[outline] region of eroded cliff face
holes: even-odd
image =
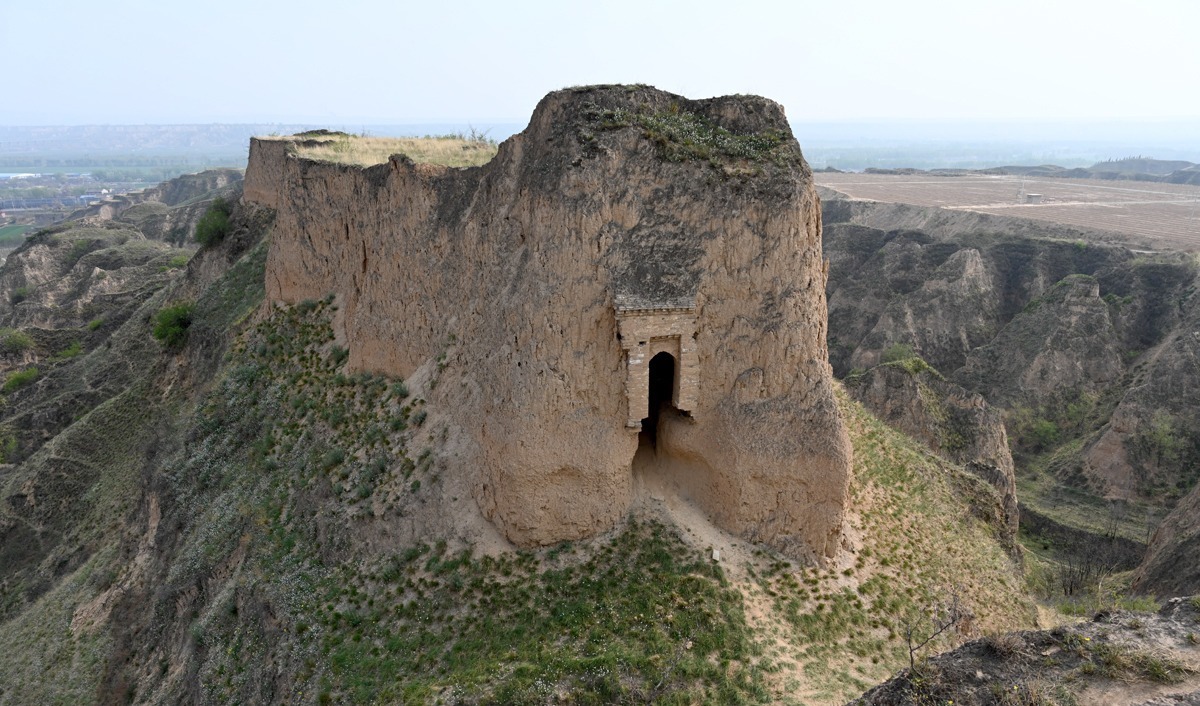
[[[1119,381],[1125,370],[1117,333],[1106,302],[1101,298],[1099,282],[1089,275],[1071,275],[1059,281],[1037,301],[1015,317],[991,342],[970,352],[965,367],[956,372],[955,377],[971,389],[982,390],[989,400],[1003,404],[1046,404],[1084,394],[1096,395]]]
[[[971,392],[943,378],[918,357],[879,365],[847,380],[847,389],[852,396],[890,426],[924,443],[932,450],[985,480],[995,488],[999,496],[1009,543],[1015,540],[1018,524],[1015,469],[1001,412],[989,406],[981,394]]]
[[[1161,597],[1185,595],[1200,590],[1200,563],[1195,559],[1200,553],[1200,486],[1196,486],[1176,507],[1158,527],[1151,538],[1145,557],[1133,577],[1133,586],[1135,590]]]
[[[851,452],[834,400],[826,347],[826,314],[819,205],[808,170],[777,103],[746,96],[691,101],[647,87],[606,87],[555,92],[541,101],[526,131],[503,143],[496,158],[484,167],[460,170],[414,164],[402,157],[365,169],[296,159],[275,141],[253,142],[245,198],[279,210],[266,272],[268,300],[293,303],[335,294],[352,368],[407,378],[423,365],[434,376],[451,367],[462,384],[431,386],[428,396],[432,417],[463,438],[452,466],[472,476],[477,505],[512,541],[528,546],[585,537],[612,527],[626,513],[635,491],[630,465],[641,442],[672,473],[682,491],[727,529],[797,555],[831,557],[840,543]],[[673,358],[663,411],[646,434],[629,423],[646,394],[639,367],[661,352]],[[717,145],[705,153],[682,147],[661,124],[695,126]],[[620,340],[618,318],[638,318],[637,341]],[[745,154],[721,146],[728,135],[759,142]]]
[[[837,199],[825,202],[824,245],[832,266],[829,289],[831,362],[838,374],[852,377],[878,364],[889,347],[905,344],[953,382],[983,396],[1006,415],[1007,432],[1022,463],[1039,454],[1059,454],[1048,467],[1064,483],[1108,498],[1168,504],[1195,484],[1200,433],[1189,412],[1197,402],[1197,341],[1196,265],[1192,256],[1168,253],[1136,253],[1124,248],[1062,239],[1075,236],[1071,230],[1015,219],[977,218],[978,214]],[[924,230],[879,230],[884,223]]]

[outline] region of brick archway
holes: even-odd
[[[681,412],[693,413],[698,399],[699,367],[695,346],[696,324],[694,308],[672,307],[668,308],[629,308],[617,310],[618,330],[626,365],[626,392],[628,404],[626,427],[641,430],[643,420],[650,416],[651,361],[659,354],[668,354],[673,363],[673,379],[669,403]]]

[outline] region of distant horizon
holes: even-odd
[[[1061,139],[1070,141],[1147,139],[1152,142],[1163,142],[1182,138],[1200,144],[1200,116],[1193,117],[1141,118],[1015,118],[1001,119],[965,118],[869,118],[850,120],[824,120],[788,118],[794,133],[797,128],[820,129],[822,138],[833,135],[847,138],[870,139],[893,137],[941,141],[974,140],[994,137],[993,130],[1020,128],[1020,133],[1002,135],[1000,139]],[[505,138],[523,130],[527,126],[529,117],[518,119],[369,120],[359,119],[329,121],[297,119],[293,120],[189,120],[169,122],[75,122],[11,123],[0,121],[0,134],[6,130],[64,128],[238,127],[305,129],[332,129],[357,134],[371,129],[393,131],[402,129],[503,130]],[[1052,131],[1087,127],[1092,131],[1084,134],[1057,135]],[[1153,136],[1130,135],[1130,130],[1154,128]],[[947,127],[959,130],[946,133]],[[966,133],[964,129],[984,132]]]
[[[1200,163],[1200,119],[1151,120],[1115,119],[1070,120],[1064,119],[991,120],[969,119],[821,121],[791,119],[792,130],[810,163],[817,168],[833,167],[858,171],[869,167],[962,168],[1051,164],[1067,167],[1088,166],[1096,162],[1135,156]],[[285,133],[320,128],[382,136],[417,136],[476,131],[500,142],[524,129],[528,121],[469,120],[377,123],[362,121],[343,123],[290,121],[225,123],[217,122],[0,126],[0,163],[18,164],[21,154],[105,154],[148,153],[216,156],[231,162],[242,162],[250,136]],[[188,134],[177,138],[157,131],[183,130]],[[135,142],[131,133],[143,130],[142,140]],[[54,141],[41,132],[59,132]]]

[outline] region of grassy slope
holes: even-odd
[[[287,662],[296,691],[354,701],[433,698],[439,694],[506,703],[541,702],[549,691],[591,693],[602,703],[620,694],[685,703],[696,697],[725,702],[760,701],[763,679],[752,667],[737,668],[754,649],[738,597],[717,567],[683,544],[671,528],[639,521],[580,551],[568,547],[487,558],[437,538],[396,551],[375,552],[355,542],[375,524],[398,521],[440,488],[429,454],[416,448],[425,405],[400,386],[376,377],[341,373],[344,355],[332,345],[331,304],[316,302],[279,312],[250,332],[233,354],[225,378],[197,417],[197,434],[175,479],[181,506],[197,518],[166,583],[182,587],[228,563],[229,556],[244,546],[237,585],[221,590],[198,612],[190,633],[202,649],[198,673],[204,696],[213,701],[263,698],[259,669],[269,657]],[[245,606],[247,593],[261,597],[284,627],[280,636],[229,605]]]
[[[931,644],[929,651],[941,650],[971,636],[1031,626],[1036,610],[1023,591],[1019,572],[996,539],[996,526],[979,519],[996,511],[994,491],[978,479],[928,452],[926,448],[883,424],[843,394],[838,397],[855,448],[855,475],[852,485],[852,523],[860,544],[856,557],[828,570],[794,568],[777,560],[758,570],[758,597],[753,589],[746,591],[752,600],[766,598],[773,611],[760,627],[762,636],[775,642],[769,653],[785,693],[798,694],[794,703],[843,703],[909,662],[904,624],[918,622],[917,635],[927,631],[928,617],[957,595],[973,615],[958,632]]]

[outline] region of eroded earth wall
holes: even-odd
[[[658,451],[686,470],[685,492],[724,528],[797,555],[830,557],[839,545],[850,470],[849,442],[835,406],[826,346],[825,282],[819,207],[810,171],[790,133],[780,105],[745,95],[697,102],[641,86],[557,91],[541,101],[525,131],[503,143],[492,163],[467,170],[418,165],[402,157],[366,169],[297,159],[271,141],[253,142],[245,198],[277,208],[278,216],[265,276],[268,300],[292,303],[336,294],[352,368],[405,377],[435,359],[445,379],[427,397],[468,439],[460,458],[462,472],[477,474],[473,485],[480,510],[512,540],[526,546],[586,537],[613,526],[628,510],[633,494],[631,463],[639,443],[637,430],[629,427],[628,357],[618,336],[617,304],[694,314],[694,340],[683,347],[696,357],[686,393],[693,408],[663,417]],[[732,135],[767,135],[779,143],[766,155],[664,153],[667,137],[645,126],[647,116],[724,128]]]

